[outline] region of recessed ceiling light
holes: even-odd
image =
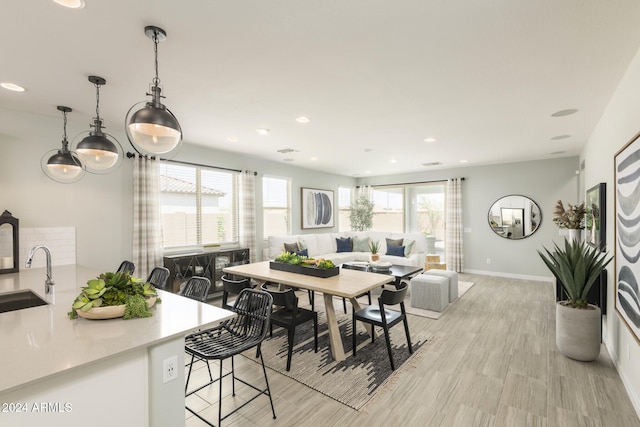
[[[466,163],[469,161],[467,160],[461,160],[458,162],[462,163]]]
[[[299,123],[309,123],[310,121],[311,120],[307,117],[305,116],[301,116],[295,119]]]
[[[578,109],[573,108],[571,109],[560,110],[550,115],[553,117],[561,117],[570,115],[575,113],[579,111]]]
[[[232,142],[237,142],[239,141],[238,137],[232,136],[226,137],[227,141]]]
[[[424,142],[428,142],[428,143],[432,142],[436,142],[436,138],[430,137],[428,138],[426,138],[425,137]]]
[[[316,161],[319,159],[316,157],[311,157],[310,160],[312,161]]]
[[[0,86],[5,89],[16,92],[24,92],[25,90],[25,88],[16,84],[11,83],[7,82],[2,82],[4,83],[0,83]]]
[[[365,174],[369,174],[373,173],[369,170],[365,171]]]
[[[52,0],[56,3],[64,7],[70,8],[73,9],[80,9],[84,8],[85,4],[83,0]]]
[[[391,158],[390,163],[397,163],[397,160],[396,159],[392,159]]]
[[[428,167],[433,166],[437,166],[443,164],[440,162],[427,162],[429,163],[424,163],[421,165]]]
[[[370,148],[366,148],[365,147],[364,152],[371,152],[374,150]]]
[[[571,137],[571,135],[556,135],[558,136],[551,137],[550,140],[559,140],[566,139]]]
[[[269,129],[265,128],[260,128],[256,129],[256,132],[261,135],[267,135],[270,131]]]

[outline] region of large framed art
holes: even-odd
[[[325,228],[334,226],[334,191],[330,190],[324,190],[309,188],[301,188],[302,218],[302,229]]]
[[[615,193],[615,292],[615,306],[616,310],[638,342],[640,342],[640,308],[638,278],[640,274],[640,265],[637,261],[640,257],[640,134],[637,135],[617,152],[614,159]]]
[[[587,190],[585,206],[586,212],[585,228],[586,230],[586,240],[588,244],[604,252],[606,249],[606,183],[600,183]]]

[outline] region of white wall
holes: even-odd
[[[615,188],[613,163],[615,154],[640,131],[640,51],[633,60],[598,125],[588,141],[582,155],[585,163],[584,176],[584,188],[589,188],[601,182],[605,182],[607,186],[606,207],[607,212],[606,237],[608,251],[614,252],[615,237],[614,196]],[[640,347],[637,341],[627,328],[614,309],[615,295],[615,280],[614,267],[608,269],[607,314],[603,326],[605,342],[617,366],[621,376],[638,411],[640,412],[640,370],[637,366],[637,362],[640,358]]]
[[[552,221],[552,214],[556,200],[561,199],[565,202],[576,203],[578,199],[579,176],[575,173],[579,166],[578,157],[557,159],[432,171],[391,176],[374,177],[360,180],[360,185],[405,183],[444,180],[454,177],[464,177],[463,188],[464,232],[464,271],[471,272],[493,274],[510,277],[545,279],[552,276],[535,251],[543,246],[553,248],[553,241],[560,242],[564,237]],[[536,202],[541,209],[542,219],[538,230],[528,238],[517,240],[504,239],[493,232],[488,223],[488,213],[493,203],[501,197],[514,194],[526,196]]]

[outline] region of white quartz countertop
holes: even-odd
[[[158,291],[163,302],[151,307],[152,317],[130,319],[90,320],[82,318],[70,320],[67,314],[71,309],[71,304],[87,281],[98,276],[100,271],[76,265],[54,266],[52,273],[55,286],[53,297],[46,298],[44,291],[45,269],[26,269],[16,273],[0,275],[0,293],[26,289],[30,289],[51,303],[47,305],[9,312],[0,314],[0,393],[12,390],[33,382],[134,349],[150,346],[205,327],[209,327],[234,316],[233,312],[176,295],[169,292]]]

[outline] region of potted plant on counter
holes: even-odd
[[[556,344],[560,352],[564,355],[575,360],[586,361],[594,360],[599,356],[601,340],[601,308],[587,303],[587,295],[594,282],[612,259],[607,253],[602,253],[585,243],[573,239],[565,240],[563,249],[554,243],[555,249],[552,253],[543,247],[544,253],[538,250],[538,254],[560,283],[569,299],[556,302]]]
[[[562,200],[557,200],[553,215],[553,221],[560,229],[568,229],[570,239],[580,239],[581,230],[584,228],[584,224],[586,211],[584,202],[579,205],[573,205],[567,202],[567,207],[565,210]]]
[[[153,314],[148,310],[158,299],[156,289],[151,283],[147,283],[143,280],[134,277],[125,272],[119,273],[106,272],[94,279],[89,280],[86,287],[82,288],[80,293],[73,302],[72,309],[68,314],[70,319],[74,319],[79,316],[90,319],[107,319],[121,317],[128,319],[136,317],[149,317]]]

